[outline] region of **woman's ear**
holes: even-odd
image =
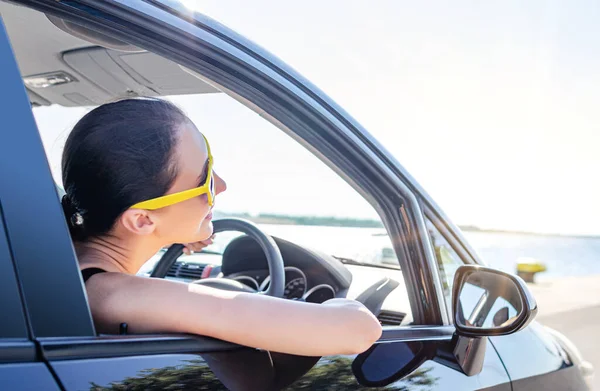
[[[154,216],[146,210],[136,209],[129,209],[123,213],[119,219],[124,228],[130,232],[139,235],[147,235],[151,234],[155,231],[156,227],[156,223],[153,219],[157,216]]]

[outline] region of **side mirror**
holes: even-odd
[[[402,378],[412,379],[408,382],[421,380],[421,384],[427,384],[434,385],[436,379],[432,380],[431,376],[427,374],[428,370],[419,370],[423,363],[434,356],[435,350],[436,342],[409,341],[411,342],[405,342],[385,343],[373,345],[369,350],[358,355],[352,364],[352,371],[359,384],[369,387],[383,387]]]
[[[455,328],[459,336],[476,337],[508,335],[524,328],[534,319],[537,313],[537,304],[524,281],[519,277],[493,269],[476,265],[465,265],[458,268],[455,275],[453,289],[453,303]]]

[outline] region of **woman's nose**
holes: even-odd
[[[213,171],[215,179],[215,195],[223,192],[227,189],[227,185],[223,178],[219,176],[216,172]]]

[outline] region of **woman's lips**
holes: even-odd
[[[213,216],[212,211],[205,217],[205,220],[211,220]]]

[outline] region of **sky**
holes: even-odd
[[[348,111],[397,158],[456,223],[490,228],[571,234],[600,234],[600,183],[597,176],[600,171],[600,112],[597,108],[600,82],[600,3],[589,1],[428,2],[390,1],[372,2],[341,0],[295,2],[191,0],[185,3],[251,39],[296,69]],[[374,211],[336,175],[286,135],[248,109],[224,95],[174,97],[211,142],[218,172],[228,181],[229,189],[216,202],[221,210],[362,217],[374,217]],[[85,109],[36,108],[36,116],[54,173],[59,178],[61,141]]]

